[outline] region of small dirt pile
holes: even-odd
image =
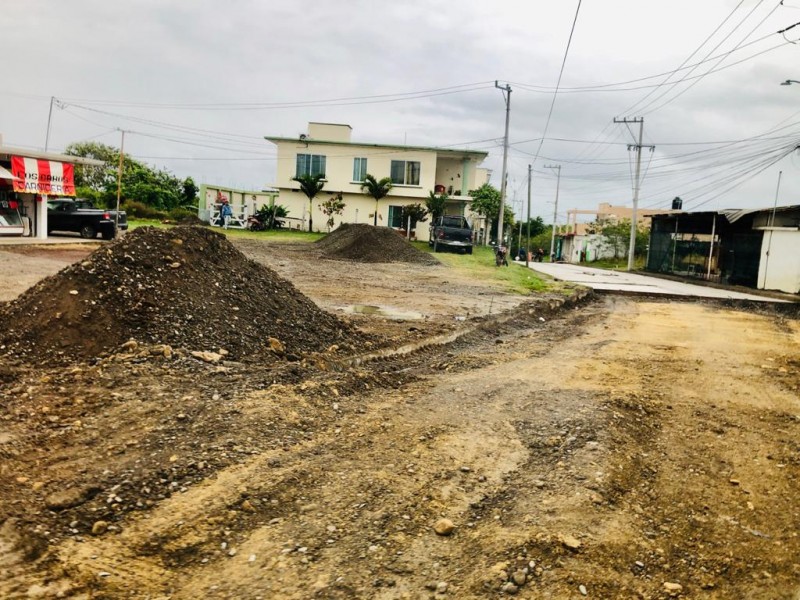
[[[397,262],[414,263],[424,265],[437,265],[441,263],[432,256],[419,250],[398,235],[394,230],[384,227],[376,227],[364,224],[343,224],[316,243],[324,258],[340,260],[351,260],[370,263],[382,263]]]
[[[0,307],[0,352],[40,363],[67,363],[95,357],[119,347],[129,339],[148,344],[166,344],[176,348],[203,351],[227,350],[231,359],[264,361],[270,357],[298,355],[324,351],[334,343],[346,351],[365,340],[352,326],[323,311],[273,271],[246,258],[225,237],[206,228],[178,227],[167,230],[148,227],[134,230],[120,240],[99,249],[85,259],[38,283],[17,299]]]

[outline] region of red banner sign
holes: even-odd
[[[70,164],[40,159],[12,156],[11,161],[12,173],[17,179],[13,180],[13,188],[14,192],[51,195],[56,196],[75,196],[74,173],[74,165]]]

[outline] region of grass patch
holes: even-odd
[[[472,255],[444,252],[435,253],[436,257],[445,265],[477,281],[496,282],[508,292],[522,294],[549,292],[570,294],[570,286],[553,280],[515,263],[509,261],[509,267],[496,267],[493,247],[475,246]],[[226,231],[215,227],[214,231],[220,232],[233,239],[258,239],[284,242],[311,243],[325,236],[325,233],[311,233],[294,230],[277,230],[261,232],[254,232],[247,230],[230,229]],[[165,224],[157,220],[137,219],[128,219],[129,230],[144,226],[167,228],[175,226],[170,224]],[[420,250],[433,253],[427,242],[411,242]]]
[[[579,264],[582,266],[610,270],[627,270],[628,258],[626,257],[616,259],[612,258],[606,259],[601,259],[591,262],[585,262]],[[634,270],[645,270],[645,257],[641,256],[634,256]]]
[[[255,231],[235,229],[224,230],[218,227],[214,227],[213,230],[234,239],[259,239],[272,241],[289,242],[313,242],[327,235],[323,233],[311,233],[288,229],[279,229],[268,231]],[[138,219],[128,219],[129,230],[144,226],[152,226],[162,228],[170,228],[175,226],[171,224],[166,224],[158,220]]]
[[[495,267],[494,248],[482,246],[475,246],[471,255],[452,252],[440,252],[434,254],[442,263],[477,280],[498,282],[509,292],[523,294],[559,291],[559,284],[521,265],[509,261],[509,267]],[[418,249],[434,253],[426,242],[413,242]]]

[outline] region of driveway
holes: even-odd
[[[589,287],[597,291],[604,291],[640,294],[657,294],[661,295],[746,300],[769,302],[787,302],[789,301],[760,295],[743,293],[730,290],[675,281],[622,271],[612,271],[564,263],[531,263],[530,268],[558,280],[567,281]]]

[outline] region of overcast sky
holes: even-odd
[[[62,103],[53,110],[49,149],[58,151],[71,142],[91,140],[119,146],[121,129],[126,129],[125,147],[135,158],[201,182],[258,190],[274,182],[276,149],[262,136],[294,136],[306,131],[308,121],[347,123],[353,127],[353,141],[486,148],[495,186],[500,184],[505,103],[494,81],[512,86],[508,198],[520,210],[526,195],[527,165],[534,164],[533,213],[551,221],[557,179],[548,165],[562,164],[558,220],[562,221],[568,208],[593,209],[601,202],[630,206],[635,137],[639,125],[613,124],[614,117],[644,117],[644,145],[642,168],[641,206],[666,208],[679,195],[686,210],[771,206],[775,199],[779,171],[783,171],[779,204],[800,204],[800,154],[789,150],[800,143],[800,84],[781,86],[783,80],[800,77],[800,25],[782,35],[777,32],[800,21],[800,0],[584,0],[578,10],[578,0],[451,0],[305,0],[191,0],[30,0],[4,3],[0,25],[0,55],[5,56],[6,75],[0,85],[0,129],[5,145],[43,149],[51,95]],[[576,12],[577,18],[558,93],[554,94]]]

